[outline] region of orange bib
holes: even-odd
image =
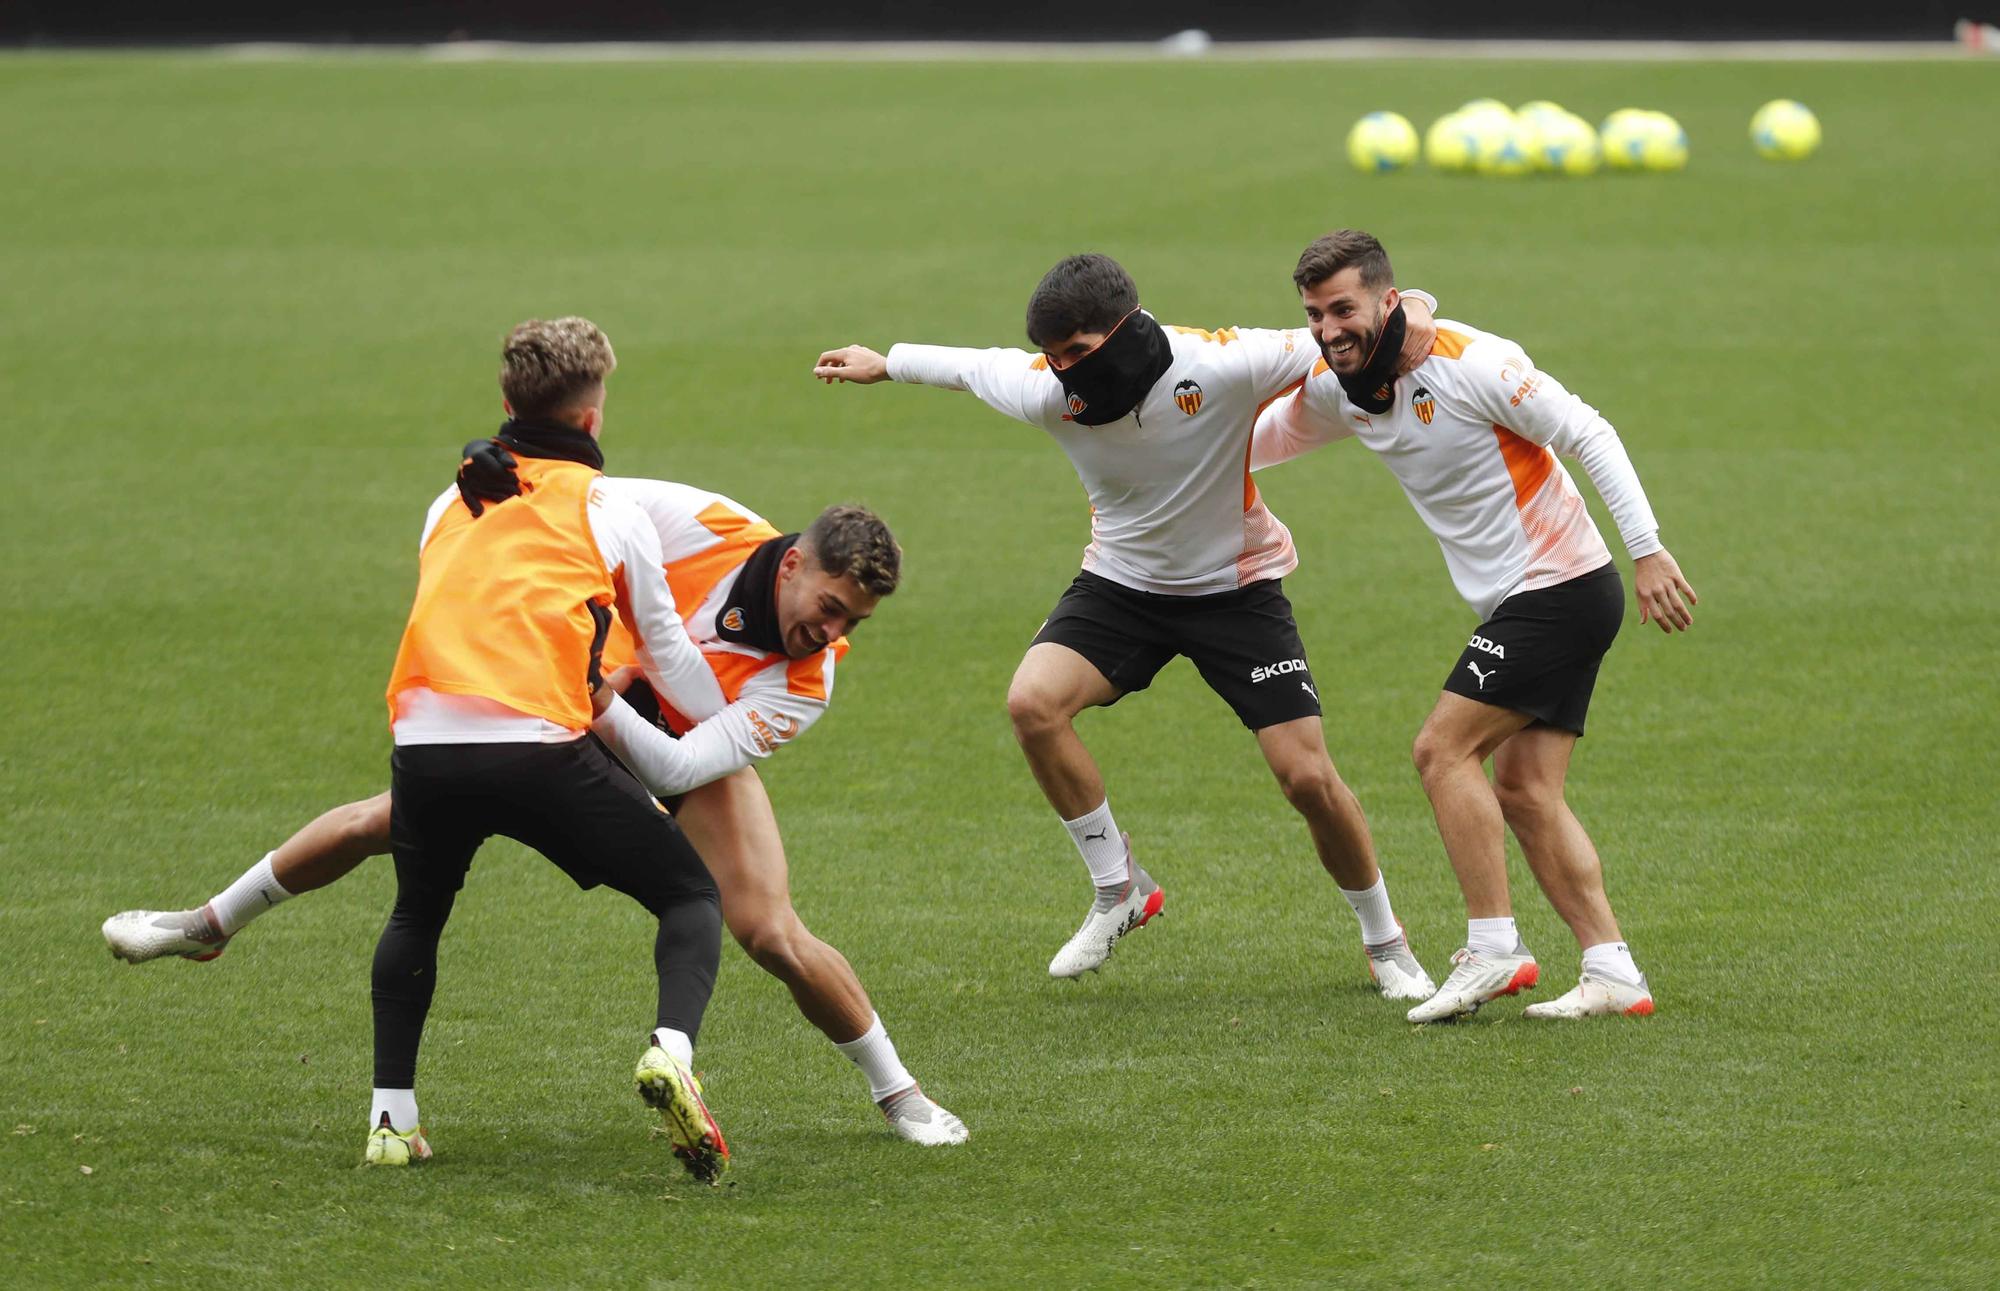
[[[612,619],[613,586],[588,520],[588,502],[600,472],[576,462],[522,457],[517,460],[523,494],[487,508],[475,519],[460,498],[452,500],[422,548],[417,593],[387,691],[392,723],[398,714],[398,695],[411,688],[482,697],[573,730],[587,730],[592,719],[588,679]]]

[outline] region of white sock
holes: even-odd
[[[208,907],[224,935],[232,935],[270,908],[294,895],[281,886],[275,878],[272,867],[272,853],[267,853],[264,857],[208,903]]]
[[[1512,954],[1520,942],[1514,918],[1510,916],[1495,918],[1473,918],[1468,920],[1467,947],[1476,953],[1491,954]]]
[[[1385,878],[1378,876],[1377,882],[1368,889],[1357,891],[1340,889],[1359,921],[1363,944],[1371,946],[1394,941],[1402,935],[1388,896]]]
[[[836,1048],[856,1064],[869,1081],[872,1098],[877,1102],[913,1086],[917,1083],[900,1061],[893,1043],[888,1037],[877,1014],[867,1031],[855,1040],[835,1044]]]
[[[414,1091],[410,1089],[389,1089],[375,1088],[368,1122],[371,1130],[378,1128],[384,1113],[388,1114],[392,1128],[401,1133],[408,1133],[419,1125],[418,1109]]]
[[[1127,878],[1127,852],[1123,839],[1110,811],[1107,798],[1098,808],[1077,819],[1063,822],[1090,872],[1093,884],[1099,888],[1123,885]]]
[[[684,1064],[692,1064],[693,1041],[685,1032],[667,1028],[657,1028],[650,1035],[651,1042],[663,1049],[670,1055]]]
[[[1583,969],[1595,976],[1610,976],[1632,985],[1638,985],[1643,979],[1626,943],[1621,941],[1604,943],[1584,948],[1582,955]]]

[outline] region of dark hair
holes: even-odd
[[[866,590],[877,597],[891,594],[900,581],[901,550],[885,522],[868,508],[857,505],[835,505],[824,510],[803,533],[800,544],[819,568],[837,577],[852,576]]]
[[[1094,253],[1063,258],[1045,274],[1032,295],[1027,308],[1026,327],[1029,340],[1039,348],[1057,344],[1080,332],[1109,332],[1138,306],[1138,290],[1127,272],[1111,257]]]
[[[1363,287],[1384,288],[1393,285],[1393,272],[1387,252],[1376,238],[1361,230],[1343,229],[1322,236],[1309,245],[1301,255],[1293,275],[1295,286],[1302,291],[1323,282],[1349,267],[1358,267]]]
[[[549,417],[565,412],[581,401],[595,395],[617,363],[610,344],[602,330],[585,318],[571,316],[550,320],[530,320],[515,327],[504,342],[500,379],[501,389],[516,417]]]

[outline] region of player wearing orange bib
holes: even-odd
[[[610,477],[600,481],[605,493],[633,504],[652,527],[677,613],[719,691],[716,710],[696,723],[677,697],[642,680],[624,688],[628,697],[599,718],[595,728],[655,793],[677,797],[676,817],[719,884],[724,921],[747,954],[790,989],[802,1013],[860,1069],[892,1130],[906,1141],[927,1145],[960,1143],[968,1134],[962,1122],[927,1096],[903,1064],[853,969],[839,951],[815,937],[791,906],[786,855],[771,803],[752,765],[804,734],[826,710],[849,633],[898,584],[901,555],[885,524],[862,507],[830,507],[801,534],[782,534],[762,517],[721,494],[666,481]],[[338,880],[367,857],[388,851],[390,794],[325,812],[201,908],[177,912],[131,911],[108,920],[104,930],[116,953],[134,963],[168,955],[213,959],[230,937],[277,902]],[[516,492],[515,460],[490,441],[469,445],[460,485],[470,506],[482,506]],[[635,659],[632,637],[621,618],[610,628],[602,663],[605,674]],[[670,738],[650,723],[657,715],[680,737]],[[440,510],[459,498],[454,489],[438,500]]]

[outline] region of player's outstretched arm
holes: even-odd
[[[1407,291],[1398,294],[1406,320],[1405,340],[1398,362],[1397,371],[1399,375],[1408,375],[1430,357],[1438,334],[1435,312],[1435,302],[1426,293]]]
[[[884,355],[862,345],[850,345],[824,352],[820,355],[813,369],[813,375],[828,384],[839,383],[872,384],[889,379],[887,359]]]
[[[1690,607],[1698,603],[1698,598],[1670,553],[1662,548],[1634,561],[1635,594],[1641,611],[1641,624],[1652,620],[1665,633],[1671,634],[1676,628],[1685,631],[1691,628],[1692,616]]]

